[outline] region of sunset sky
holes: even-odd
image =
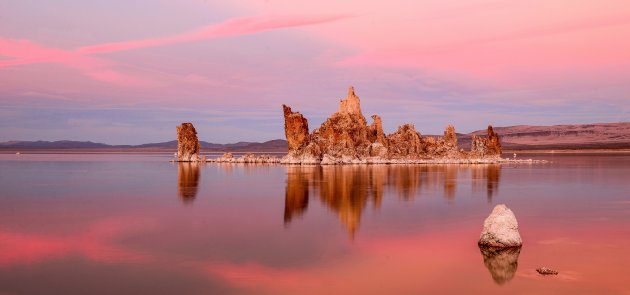
[[[201,140],[220,143],[284,138],[282,103],[307,116],[311,130],[337,109],[338,101],[346,96],[347,86],[354,85],[365,115],[380,114],[387,134],[403,123],[413,123],[422,134],[440,134],[448,124],[454,124],[458,132],[467,133],[491,125],[502,126],[523,124],[534,125],[630,121],[630,4],[627,0],[461,1],[439,0],[342,1],[248,0],[225,1],[201,0],[120,0],[98,1],[66,0],[55,1],[9,0],[0,2],[0,140],[86,140],[115,144],[134,144],[175,140],[175,125],[189,121],[195,125]]]

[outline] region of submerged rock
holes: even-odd
[[[553,270],[546,267],[542,267],[535,270],[542,275],[558,275],[558,271]]]
[[[222,155],[223,156],[212,159],[209,159],[208,162],[225,163],[257,163],[261,164],[266,163],[280,163],[280,158],[273,156],[265,154],[260,154],[260,155],[252,153],[247,153],[239,157],[234,157],[232,153],[227,152]]]
[[[197,137],[197,133],[192,123],[182,123],[181,125],[176,127],[177,131],[178,148],[177,155],[177,161],[182,162],[192,162],[205,161],[205,157],[200,155],[201,146]]]
[[[514,277],[518,267],[518,258],[520,253],[521,247],[517,247],[503,248],[480,246],[480,251],[483,257],[484,264],[489,271],[493,279],[497,284],[502,285],[509,281]]]
[[[498,247],[517,247],[522,245],[522,241],[518,229],[518,224],[515,216],[511,210],[504,204],[500,204],[495,206],[492,212],[485,220],[478,244],[483,246]]]
[[[282,163],[293,164],[318,164],[401,163],[469,163],[495,161],[499,161],[500,148],[499,139],[496,134],[478,140],[478,148],[473,152],[466,152],[459,149],[454,126],[448,125],[443,137],[435,138],[423,138],[412,124],[404,124],[395,132],[386,136],[383,131],[381,118],[377,115],[372,116],[373,121],[369,126],[361,110],[360,99],[356,94],[354,88],[350,87],[346,98],[340,101],[338,111],[333,114],[318,128],[309,134],[307,120],[300,113],[292,111],[290,107],[283,105],[285,124],[285,133],[289,146],[287,155],[282,159]],[[499,153],[495,153],[498,145]]]

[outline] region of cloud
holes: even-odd
[[[8,60],[0,60],[0,68],[39,63],[49,63],[58,64],[79,71],[84,75],[94,80],[125,86],[138,86],[155,85],[148,80],[138,77],[134,77],[116,70],[117,63],[107,60],[88,56],[71,51],[49,47],[28,40],[20,39],[10,39],[0,37],[0,54],[12,58]]]
[[[154,47],[193,42],[226,37],[251,34],[279,29],[312,25],[326,23],[336,21],[350,16],[346,15],[332,15],[330,16],[304,16],[274,17],[249,17],[232,19],[222,23],[209,25],[199,29],[175,35],[157,38],[108,43],[78,48],[77,53],[88,54],[95,54],[121,51]]]
[[[292,16],[280,17],[260,16],[231,19],[221,23],[209,25],[199,29],[175,35],[150,39],[132,40],[120,42],[107,43],[81,47],[75,50],[66,50],[49,47],[24,39],[12,39],[0,37],[0,56],[5,56],[11,59],[0,60],[0,68],[39,63],[54,63],[78,70],[84,75],[94,80],[124,86],[154,86],[159,85],[155,81],[121,72],[120,68],[125,66],[109,60],[88,56],[90,55],[139,49],[193,42],[234,36],[251,34],[280,29],[321,24],[336,21],[348,17],[348,15],[326,15],[324,16]]]

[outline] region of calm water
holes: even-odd
[[[269,165],[169,164],[170,155],[22,155],[0,154],[0,294],[459,294],[482,293],[533,294],[630,294],[630,282],[627,271],[630,265],[630,155],[565,155],[531,156],[554,161],[547,164],[525,165],[359,166],[309,167]],[[516,213],[524,243],[520,252],[482,253],[476,244],[484,219],[498,203],[505,203]],[[542,277],[534,271],[542,265],[559,270],[559,276]]]

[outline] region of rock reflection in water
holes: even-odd
[[[200,175],[200,168],[198,163],[194,162],[177,162],[178,168],[178,194],[181,199],[184,203],[189,203],[195,200],[198,190],[198,186]]]
[[[498,187],[500,178],[501,166],[500,164],[485,164],[471,170],[473,173],[472,178],[478,181],[478,185],[482,187],[481,190],[486,190],[487,194],[487,198],[488,202],[491,202],[493,197],[498,191]]]
[[[309,176],[307,175],[308,171],[295,169],[303,167],[299,167],[292,166],[288,168],[289,178],[285,192],[285,202],[284,219],[285,223],[291,222],[292,217],[302,215],[308,206],[309,190]]]
[[[310,196],[315,196],[325,205],[338,215],[340,221],[348,231],[349,237],[353,238],[359,226],[362,213],[370,202],[374,208],[380,208],[385,189],[391,190],[403,200],[411,200],[416,196],[420,195],[420,188],[437,191],[443,190],[445,199],[453,200],[456,194],[458,178],[467,173],[476,181],[483,176],[487,177],[486,182],[489,196],[494,194],[498,185],[500,169],[500,165],[472,165],[468,166],[456,165],[355,165],[341,166],[337,165],[325,166],[287,166],[288,175],[285,196],[284,222],[288,224],[294,217],[303,215],[308,207]]]
[[[513,278],[517,270],[518,264],[518,257],[520,253],[521,247],[500,248],[480,246],[480,250],[483,257],[484,264],[489,271],[494,281],[500,285],[507,283]]]

